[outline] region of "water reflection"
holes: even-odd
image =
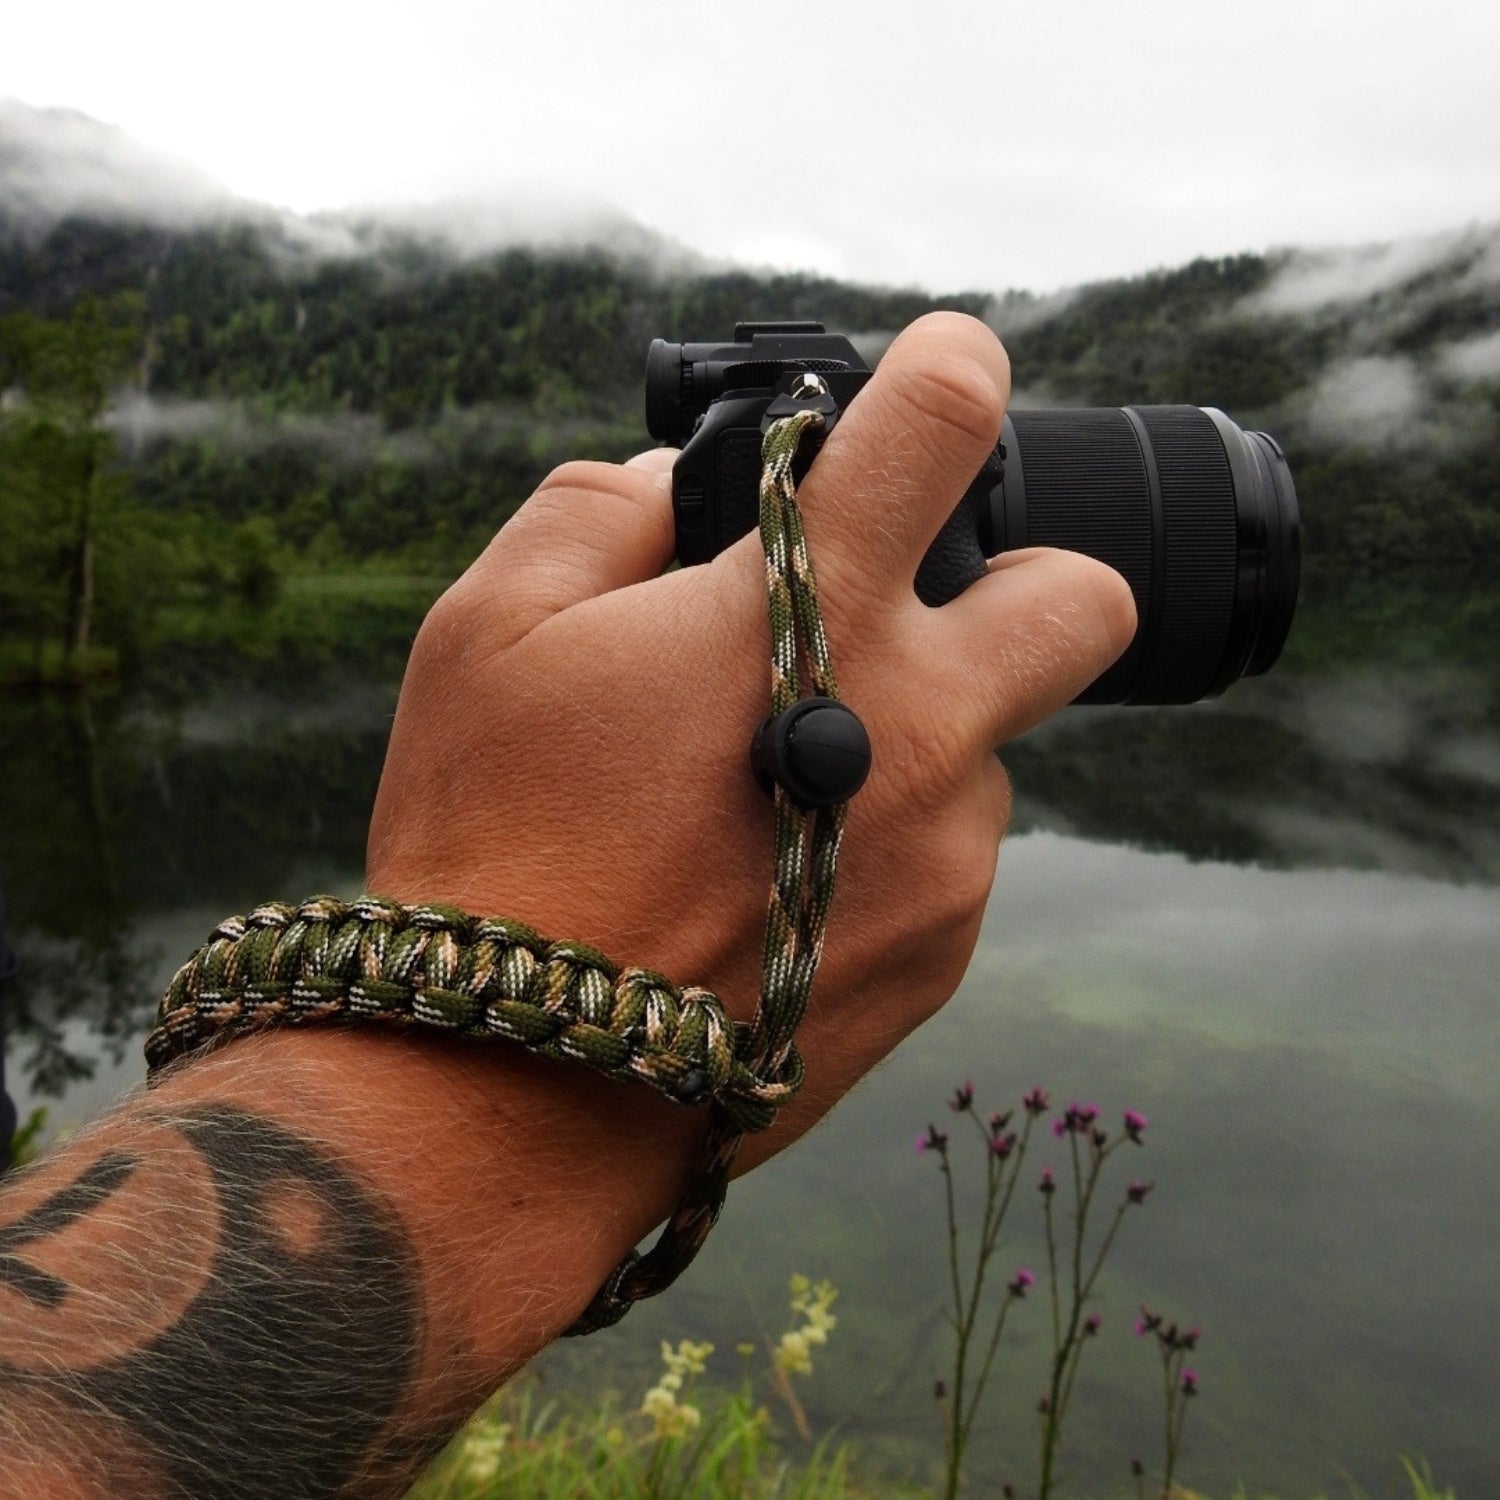
[[[1478,672],[1430,665],[1424,668],[1368,667],[1332,675],[1271,677],[1243,682],[1221,700],[1173,710],[1074,710],[1047,723],[1007,752],[1006,760],[1025,796],[1022,812],[1028,823],[1179,851],[1201,858],[1285,866],[1330,864],[1418,872],[1455,880],[1500,880],[1500,695]]]
[[[935,1169],[910,1143],[961,1079],[974,1078],[985,1106],[1015,1102],[1032,1083],[1149,1115],[1148,1148],[1124,1169],[1154,1178],[1159,1187],[1129,1226],[1103,1283],[1105,1332],[1089,1352],[1068,1463],[1076,1487],[1124,1491],[1129,1456],[1155,1442],[1155,1355],[1127,1332],[1140,1300],[1203,1324],[1204,1397],[1192,1414],[1190,1478],[1221,1494],[1241,1480],[1300,1494],[1351,1475],[1381,1493],[1397,1451],[1425,1453],[1460,1494],[1481,1494],[1493,1472],[1493,1415],[1500,1393],[1491,1335],[1500,1314],[1493,1264],[1500,1192],[1490,1153],[1500,1128],[1494,1065],[1500,1057],[1500,914],[1494,890],[1381,873],[1245,869],[1038,833],[1008,844],[980,952],[957,999],[802,1148],[734,1191],[724,1228],[683,1290],[621,1329],[609,1366],[642,1384],[659,1337],[686,1333],[730,1347],[750,1334],[779,1328],[781,1287],[793,1269],[834,1276],[845,1289],[841,1325],[809,1400],[818,1420],[838,1424],[921,1478],[938,1445],[931,1381],[944,1367],[942,1206]],[[977,1480],[1027,1475],[1045,1355],[1040,1306],[1013,1320],[1019,1343],[977,1453]],[[1022,1200],[1005,1265],[1042,1262],[1035,1204]],[[589,1379],[581,1356],[566,1347],[551,1357],[559,1380]]]
[[[1162,1185],[1126,1238],[1107,1289],[1106,1327],[1080,1391],[1075,1478],[1116,1488],[1129,1455],[1152,1438],[1149,1353],[1123,1332],[1137,1299],[1179,1311],[1207,1327],[1190,1477],[1208,1487],[1333,1485],[1342,1469],[1378,1486],[1395,1451],[1421,1451],[1462,1494],[1484,1492],[1500,1386],[1489,1338],[1500,1312],[1492,1271],[1500,1201],[1485,1151],[1496,1132],[1500,943],[1500,705],[1492,668],[1447,664],[1274,675],[1191,711],[1070,713],[1008,753],[1020,800],[980,952],[957,1001],[800,1150],[735,1190],[727,1222],[681,1290],[588,1349],[553,1354],[553,1376],[645,1386],[660,1335],[714,1336],[723,1347],[780,1326],[784,1279],[794,1268],[834,1276],[845,1288],[841,1325],[810,1398],[817,1418],[843,1423],[890,1463],[922,1474],[938,1446],[930,1383],[942,1363],[937,1183],[909,1143],[959,1078],[971,1075],[995,1103],[1037,1081],[1152,1116],[1148,1171]],[[400,663],[416,615],[393,610],[349,655],[307,649],[290,664],[278,636],[248,658],[178,656],[128,692],[0,697],[0,878],[21,969],[13,986],[9,1078],[23,1108],[45,1098],[63,1123],[88,1115],[142,1074],[137,1041],[169,972],[219,917],[272,895],[354,891]],[[1023,1324],[1020,1372],[978,1455],[992,1478],[1005,1452],[1029,1452],[1041,1347]],[[1018,1235],[1015,1259],[1035,1258],[1037,1245]]]
[[[332,690],[314,680],[298,694],[225,688],[189,705],[164,705],[149,694],[10,694],[5,700],[0,746],[0,876],[17,967],[5,997],[10,1011],[8,1073],[13,1093],[58,1100],[60,1119],[81,1114],[80,1087],[95,1104],[100,1090],[86,1086],[104,1064],[120,1079],[139,1075],[132,1059],[165,977],[220,917],[275,892],[301,888],[333,866],[356,888],[365,827],[395,696],[390,684]],[[201,916],[187,938],[166,946],[154,937],[163,922],[176,933],[184,909]]]

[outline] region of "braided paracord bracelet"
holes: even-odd
[[[172,980],[145,1046],[149,1073],[215,1042],[275,1025],[360,1020],[516,1041],[541,1055],[578,1060],[612,1077],[639,1079],[680,1103],[708,1105],[710,1117],[699,1168],[657,1241],[644,1255],[631,1251],[568,1333],[586,1333],[616,1323],[636,1300],[662,1292],[692,1260],[722,1209],[731,1164],[745,1132],[767,1128],[801,1083],[802,1064],[791,1040],[804,1012],[822,947],[846,805],[805,809],[777,784],[775,876],[768,909],[760,1002],[752,1023],[733,1022],[705,988],[679,989],[651,970],[621,968],[586,944],[547,942],[523,924],[498,917],[479,918],[445,905],[404,906],[368,895],[348,904],[324,895],[295,906],[275,902],[223,922]],[[792,477],[792,465],[805,432],[824,421],[816,411],[804,411],[771,423],[763,445],[760,513],[772,638],[772,713],[780,715],[797,703],[800,646],[814,694],[838,700]]]
[[[674,1101],[694,1105],[712,1100],[744,1131],[764,1129],[800,1083],[801,1065],[794,1052],[775,1079],[756,1077],[737,1054],[746,1051],[749,1027],[729,1020],[718,997],[701,988],[679,989],[663,976],[640,968],[621,968],[596,949],[577,943],[549,942],[518,921],[474,916],[444,904],[406,906],[369,895],[350,903],[320,895],[298,905],[270,903],[223,922],[172,979],[145,1048],[151,1071],[200,1048],[272,1026],[359,1020],[511,1040],[542,1056],[573,1059],[613,1078],[644,1081]]]

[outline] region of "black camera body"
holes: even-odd
[[[985,574],[987,557],[1015,548],[1048,544],[1081,551],[1118,569],[1132,587],[1141,624],[1126,654],[1076,701],[1098,703],[1186,703],[1217,694],[1239,677],[1265,671],[1280,655],[1294,612],[1300,565],[1300,529],[1295,489],[1281,448],[1264,433],[1245,432],[1217,409],[1187,406],[1018,410],[1007,415],[1000,440],[924,557],[913,582],[921,602],[939,607]],[[740,323],[730,344],[652,342],[646,373],[647,424],[653,438],[682,448],[672,474],[678,560],[685,565],[705,562],[757,526],[761,439],[772,420],[812,406],[825,416],[820,442],[873,374],[848,339],[813,323]]]

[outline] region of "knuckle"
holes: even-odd
[[[429,608],[418,630],[412,650],[427,654],[444,652],[467,627],[471,611],[467,591],[461,578],[442,593]]]
[[[471,591],[461,578],[440,596],[429,609],[418,630],[411,649],[407,677],[424,680],[465,662],[474,641],[478,621],[477,604]]]
[[[1138,627],[1138,616],[1134,596],[1130,586],[1118,572],[1101,562],[1097,565],[1096,584],[1093,594],[1099,632],[1107,643],[1113,647],[1115,656],[1125,650],[1134,638]]]
[[[662,491],[642,482],[642,472],[603,462],[575,460],[550,471],[512,523],[517,536],[551,549],[563,544],[593,556],[612,556],[620,533],[635,533],[648,526],[660,534],[655,539],[660,547],[669,549],[673,542],[673,515]]]
[[[956,440],[966,446],[991,448],[999,437],[1004,411],[1002,396],[990,375],[973,359],[965,355],[952,355],[903,368],[894,395],[898,401],[917,415],[932,434],[929,440],[944,446]]]
[[[555,468],[546,475],[535,491],[536,496],[550,495],[558,491],[568,491],[616,496],[622,487],[615,481],[616,467],[610,464],[589,460],[571,460]]]
[[[942,822],[943,837],[932,840],[934,866],[928,874],[933,926],[952,937],[970,932],[983,917],[994,881],[998,843],[988,821],[975,815],[967,800],[962,798],[949,817]]]

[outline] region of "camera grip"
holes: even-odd
[[[987,573],[987,558],[980,540],[991,488],[994,482],[987,464],[939,532],[919,565],[914,581],[915,592],[923,604],[936,608],[954,598]]]

